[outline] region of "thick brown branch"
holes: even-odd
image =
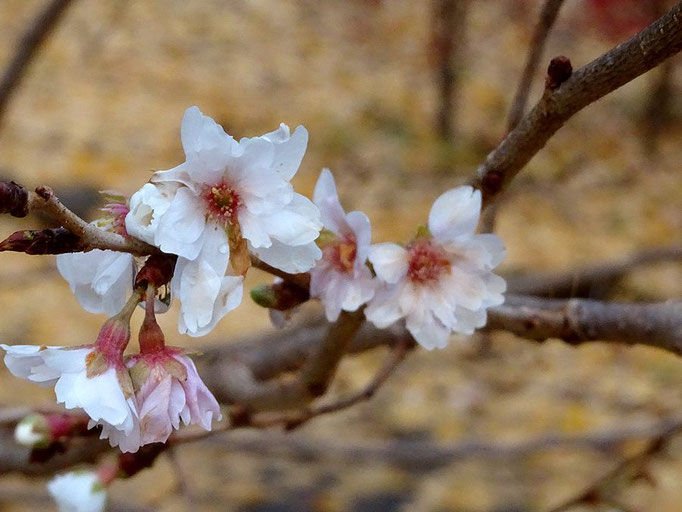
[[[682,1],[661,18],[630,39],[578,70],[556,90],[547,90],[540,101],[521,121],[518,125],[488,156],[483,164],[479,167],[473,180],[474,186],[481,189],[485,205],[506,188],[516,175],[566,121],[583,108],[653,68],[682,49]]]
[[[506,304],[489,310],[489,317],[486,329],[499,329],[508,331],[525,338],[541,341],[551,338],[558,338],[573,344],[579,344],[590,341],[610,341],[628,344],[640,344],[657,347],[682,355],[682,300],[651,304],[630,304],[603,302],[585,299],[551,300],[520,296],[507,296]]]
[[[515,128],[523,116],[525,111],[532,81],[537,71],[542,56],[546,41],[557,17],[564,0],[545,0],[541,12],[539,20],[535,28],[526,59],[525,65],[509,114],[507,122],[507,131],[509,132]]]
[[[363,315],[362,311],[354,313],[342,313],[336,323],[329,325],[323,338],[312,345],[302,361],[300,374],[295,377],[289,376],[263,383],[255,378],[253,369],[243,363],[243,358],[239,357],[229,359],[224,367],[220,371],[221,391],[217,390],[227,402],[239,405],[251,411],[258,410],[284,410],[303,406],[325,393],[329,383],[333,377],[339,362],[346,353],[363,321]]]
[[[16,89],[27,69],[28,65],[42,44],[51,32],[68,6],[71,4],[71,0],[51,0],[37,16],[19,40],[12,59],[0,80],[0,122],[2,118],[12,94]]]

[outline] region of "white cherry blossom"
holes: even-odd
[[[57,504],[60,512],[104,512],[107,498],[105,487],[100,481],[96,473],[89,471],[74,471],[54,477],[47,485],[48,491]]]
[[[196,106],[185,111],[180,133],[187,161],[172,169],[155,173],[149,185],[166,188],[155,192],[149,187],[138,192],[126,221],[127,231],[166,251],[191,261],[197,259],[206,245],[218,248],[223,259],[232,262],[232,274],[243,274],[249,264],[244,264],[247,246],[265,262],[289,272],[308,271],[322,254],[314,243],[321,227],[318,210],[307,198],[294,192],[290,181],[297,171],[306,148],[308,135],[304,127],[298,127],[292,135],[283,123],[278,130],[258,137],[235,140],[210,118],[202,114]]]
[[[101,438],[109,437],[111,446],[121,445],[122,451],[136,451],[140,445],[137,406],[132,391],[132,384],[122,357],[131,333],[125,320],[114,318],[106,322],[94,344],[77,347],[39,347],[23,345],[0,345],[6,351],[5,363],[13,375],[33,381],[46,386],[54,385],[57,402],[63,403],[66,409],[82,409],[91,419],[89,429],[97,424],[105,426]]]
[[[323,169],[316,185],[314,193],[314,202],[320,210],[325,231],[317,243],[322,247],[323,257],[310,272],[310,296],[319,298],[324,306],[327,319],[331,322],[336,321],[341,311],[355,311],[374,296],[376,285],[366,261],[371,241],[371,230],[369,218],[362,212],[354,211],[346,214],[340,204],[333,176],[328,169]]]
[[[491,271],[504,259],[505,251],[501,240],[493,234],[475,234],[481,207],[481,193],[468,185],[448,190],[433,203],[428,220],[428,233],[422,233],[405,247],[390,243],[376,244],[369,250],[369,257],[378,278],[383,284],[365,310],[366,317],[378,327],[384,328],[404,317],[409,331],[421,345],[428,349],[446,347],[450,332],[472,334],[474,330],[485,325],[487,318],[486,309],[503,303],[506,282]]]

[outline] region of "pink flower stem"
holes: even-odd
[[[151,283],[147,286],[145,302],[145,317],[139,333],[140,354],[148,354],[163,351],[165,348],[165,339],[162,331],[156,320],[154,311],[155,303],[156,287]]]

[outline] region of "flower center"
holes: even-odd
[[[202,194],[207,208],[207,215],[211,218],[227,226],[236,224],[238,210],[242,203],[239,194],[232,188],[223,182],[212,186],[207,186]]]
[[[423,283],[434,282],[444,274],[450,272],[450,262],[442,248],[435,245],[427,238],[423,238],[415,241],[408,246],[409,263],[408,270],[408,276],[411,281],[419,283]]]
[[[348,273],[353,271],[355,261],[357,252],[357,245],[355,240],[351,238],[342,238],[330,243],[323,248],[324,259],[330,263],[338,272]]]

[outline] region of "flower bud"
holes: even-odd
[[[48,423],[45,417],[39,414],[32,414],[22,419],[16,426],[14,432],[14,439],[18,444],[32,448],[44,448],[50,445],[52,441],[52,437],[50,432]]]

